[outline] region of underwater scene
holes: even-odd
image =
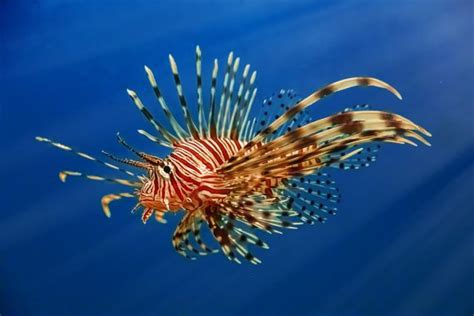
[[[474,89],[474,2],[461,0],[339,1],[239,0],[166,1],[0,0],[0,129],[2,137],[0,232],[0,315],[207,315],[442,316],[474,314]]]

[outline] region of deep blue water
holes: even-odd
[[[0,1],[0,126],[1,131],[0,292],[0,315],[15,315],[471,315],[474,311],[474,140],[473,135],[474,103],[474,5],[472,1],[159,1],[88,1],[72,0],[4,1]],[[179,108],[166,59],[171,51],[178,62],[189,101],[194,95],[194,48],[197,43],[203,49],[204,74],[208,79],[213,56],[223,62],[230,49],[258,71],[257,108],[265,96],[282,88],[294,88],[303,96],[332,81],[356,75],[376,76],[396,86],[405,98],[402,102],[380,89],[351,89],[326,99],[310,108],[316,118],[364,101],[379,108],[401,113],[433,132],[432,148],[385,145],[377,163],[369,169],[351,172],[332,172],[344,194],[339,214],[324,224],[266,237],[272,249],[258,253],[264,262],[260,266],[232,264],[220,254],[190,262],[174,252],[170,240],[179,216],[170,216],[168,225],[144,224],[129,212],[133,204],[128,201],[113,203],[111,220],[101,214],[100,196],[121,190],[116,186],[76,179],[61,184],[57,176],[58,170],[69,169],[113,175],[98,165],[33,141],[36,135],[48,136],[96,155],[102,149],[122,155],[125,151],[114,141],[117,130],[138,148],[161,155],[167,153],[136,133],[136,128],[150,129],[126,94],[125,88],[135,88],[156,114],[160,114],[142,68],[145,63],[153,69],[166,96],[175,109]]]

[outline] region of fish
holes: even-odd
[[[308,108],[328,96],[354,87],[373,87],[385,90],[402,100],[400,93],[388,83],[373,77],[351,77],[331,83],[302,98],[291,89],[282,89],[263,101],[259,114],[254,116],[252,109],[257,94],[256,71],[252,71],[247,63],[239,73],[240,59],[230,52],[218,85],[219,61],[214,58],[210,82],[210,90],[204,94],[202,72],[202,53],[198,45],[195,54],[197,120],[191,113],[175,59],[170,53],[169,60],[178,98],[185,124],[180,124],[164,97],[150,67],[144,67],[149,82],[170,128],[165,127],[144,104],[135,91],[127,89],[129,97],[153,128],[152,132],[140,128],[137,132],[155,144],[169,148],[171,153],[164,158],[135,149],[118,133],[117,140],[134,158],[119,158],[103,150],[106,159],[100,159],[45,137],[36,137],[37,141],[46,143],[124,174],[122,178],[108,177],[67,170],[58,173],[64,183],[68,177],[78,177],[117,184],[129,189],[103,196],[101,202],[104,214],[111,218],[110,203],[125,198],[131,198],[137,202],[131,213],[141,212],[141,220],[145,225],[153,216],[158,223],[166,223],[165,214],[170,213],[184,214],[172,236],[172,245],[179,254],[191,260],[221,251],[231,262],[240,263],[246,261],[256,265],[262,262],[254,253],[256,249],[269,249],[268,245],[260,236],[265,233],[281,233],[285,230],[326,222],[327,218],[337,213],[337,205],[341,197],[339,189],[331,176],[331,170],[354,170],[370,166],[376,159],[383,143],[406,144],[414,146],[420,143],[430,146],[426,138],[432,136],[427,130],[399,114],[376,110],[365,104],[351,106],[327,117],[312,120]]]

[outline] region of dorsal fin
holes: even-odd
[[[227,58],[227,66],[224,75],[220,97],[217,91],[218,61],[214,58],[210,87],[208,114],[204,105],[202,73],[202,52],[199,46],[196,46],[195,62],[196,66],[196,82],[197,126],[193,119],[185,97],[177,65],[173,56],[169,54],[169,60],[175,83],[179,100],[185,119],[188,132],[179,124],[161,93],[153,73],[149,67],[144,67],[151,85],[163,111],[170,124],[175,135],[166,130],[152,115],[133,91],[128,91],[135,104],[155,128],[160,135],[153,135],[141,129],[137,131],[154,142],[165,146],[172,147],[177,144],[184,141],[191,136],[195,139],[210,137],[229,137],[233,139],[243,138],[246,133],[250,131],[249,115],[257,90],[254,86],[256,79],[256,74],[254,70],[250,75],[250,65],[246,65],[237,87],[236,78],[241,58],[234,58],[234,53],[230,52]]]
[[[221,129],[222,117],[224,110],[225,103],[226,96],[228,92],[228,84],[232,66],[233,58],[233,52],[230,52],[227,59],[227,64],[226,71],[224,77],[223,85],[221,94],[220,101],[219,109],[217,118],[216,127],[218,135],[220,136],[219,130],[220,131]]]
[[[244,69],[238,90],[237,95],[236,101],[234,103],[233,109],[231,115],[226,137],[236,139],[237,137],[236,125],[239,118],[236,114],[240,114],[240,109],[243,105],[242,103],[243,99],[244,89],[247,85],[247,79],[250,68],[250,64],[247,64]]]
[[[214,138],[217,136],[216,127],[215,113],[216,93],[217,76],[218,72],[218,62],[216,58],[214,61],[214,65],[212,73],[211,82],[210,98],[209,115],[209,120],[208,124],[209,136]]]
[[[309,106],[317,102],[323,98],[334,93],[354,87],[361,86],[373,86],[385,89],[396,95],[400,100],[402,98],[398,91],[388,84],[376,78],[364,77],[352,77],[332,83],[318,90],[299,102],[292,108],[288,110],[281,116],[270,124],[266,129],[257,134],[251,142],[245,146],[245,149],[249,149],[255,143],[262,140],[267,136],[284,124],[284,123]]]
[[[189,131],[193,138],[197,139],[201,138],[200,137],[199,133],[193,120],[190,112],[184,95],[182,86],[179,74],[177,65],[172,55],[170,53],[169,58],[170,64],[176,86],[177,92],[179,99],[185,118],[186,123]]]
[[[197,87],[197,96],[198,118],[198,125],[199,131],[202,136],[205,136],[204,130],[205,122],[203,105],[202,86],[202,75],[201,70],[202,66],[201,59],[201,51],[199,46],[196,46],[196,65]]]
[[[230,104],[233,96],[234,91],[235,77],[237,71],[240,63],[240,59],[238,56],[235,60],[230,72],[230,80],[226,95],[225,96],[223,101],[224,107],[223,113],[221,113],[221,126],[220,135],[221,137],[225,137],[227,133],[226,132],[226,128],[228,120]]]
[[[264,99],[263,103],[261,106],[260,115],[258,115],[257,130],[256,134],[267,128],[272,122],[280,117],[287,111],[295,106],[301,99],[292,89],[281,89],[270,96]],[[273,139],[296,128],[303,126],[311,121],[310,117],[307,115],[306,110],[302,110],[291,119],[287,121],[265,138],[266,141]]]
[[[237,163],[242,160],[245,152],[252,148],[256,144],[260,142],[277,130],[296,115],[311,105],[317,102],[323,98],[334,93],[354,87],[363,86],[372,86],[385,89],[396,95],[400,99],[402,98],[398,91],[388,84],[378,79],[369,77],[352,77],[335,82],[315,91],[307,97],[300,101],[293,107],[287,110],[285,113],[275,120],[267,127],[259,132],[244,146],[240,150],[234,157],[232,163]]]
[[[234,62],[234,65],[231,70],[230,77],[229,88],[227,94],[224,99],[224,112],[222,116],[221,137],[226,137],[227,133],[226,127],[229,120],[229,114],[230,104],[232,99],[234,95],[235,75],[239,69],[240,62],[240,58],[238,57],[237,57]]]
[[[138,108],[143,114],[145,117],[154,127],[164,139],[164,141],[156,141],[164,146],[170,147],[177,142],[176,138],[168,132],[166,128],[163,127],[160,123],[155,120],[153,116],[150,112],[144,105],[139,98],[135,92],[127,88],[127,93],[134,102]]]
[[[253,138],[253,134],[254,128],[256,124],[256,118],[253,118],[251,123],[247,124],[245,128],[244,130],[243,128],[244,133],[243,140],[248,141],[252,138]]]
[[[254,101],[257,92],[257,88],[254,88],[254,84],[256,79],[257,72],[254,70],[250,78],[249,84],[246,91],[245,90],[243,105],[240,110],[239,118],[237,120],[237,124],[236,128],[239,134],[238,135],[239,139],[242,139],[246,126],[250,125],[250,122],[248,121],[248,117]]]
[[[150,67],[144,66],[149,81],[160,104],[160,105],[177,136],[181,141],[188,137],[188,134],[181,126],[177,121],[173,114],[170,110],[158,86],[153,73]]]

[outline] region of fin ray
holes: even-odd
[[[157,84],[156,80],[152,71],[148,66],[144,66],[149,81],[154,91],[154,93],[164,113],[171,125],[177,136],[180,140],[184,140],[188,137],[188,133],[184,130],[178,122],[173,114],[170,110]]]
[[[177,65],[171,53],[169,56],[169,60],[174,79],[177,91],[178,96],[188,129],[190,133],[195,139],[199,139],[199,133],[193,120],[187,104],[186,99],[184,95],[180,77],[179,74]]]

